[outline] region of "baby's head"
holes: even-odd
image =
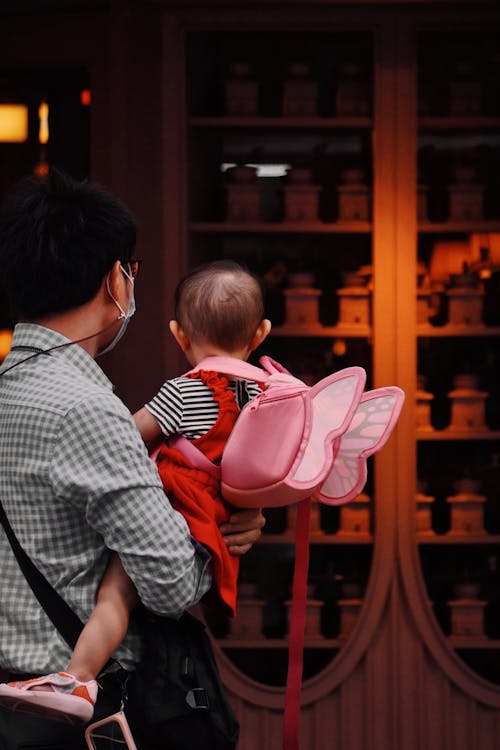
[[[261,287],[258,279],[250,272],[234,261],[222,260],[199,266],[186,276],[178,285],[175,295],[175,320],[171,321],[170,328],[184,352],[188,355],[190,348],[200,350],[200,356],[222,353],[245,357],[260,344],[270,330],[270,321],[263,320],[264,306]]]

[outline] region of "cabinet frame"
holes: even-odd
[[[177,194],[181,196],[182,207],[174,217],[167,200],[165,207],[165,225],[172,244],[181,249],[172,272],[173,277],[186,269],[190,231],[232,231],[229,225],[202,223],[189,224],[187,184],[183,166],[187,161],[187,128],[196,126],[230,123],[235,118],[194,118],[191,123],[185,106],[186,79],[178,60],[184,58],[186,34],[193,30],[226,31],[233,29],[278,31],[309,29],[313,31],[367,31],[373,34],[374,70],[374,92],[372,135],[374,170],[373,199],[373,225],[317,225],[311,230],[334,233],[349,231],[366,232],[373,228],[372,255],[375,276],[382,271],[390,280],[391,295],[384,292],[379,283],[373,295],[373,332],[375,339],[383,343],[373,357],[374,387],[396,381],[396,349],[390,344],[396,332],[396,300],[398,268],[394,261],[396,237],[390,220],[396,208],[391,187],[395,178],[395,170],[391,159],[386,158],[388,150],[392,150],[395,137],[395,116],[388,116],[393,110],[395,76],[393,64],[395,25],[383,11],[372,12],[360,25],[351,11],[324,8],[319,11],[315,23],[311,23],[311,14],[301,9],[283,16],[279,11],[262,14],[247,11],[219,10],[215,27],[212,14],[200,12],[166,14],[164,32],[166,89],[164,103],[166,123],[164,172],[169,195],[173,194],[173,174],[177,175]],[[305,682],[302,695],[305,704],[311,703],[335,689],[352,671],[370,644],[385,607],[394,571],[396,494],[393,480],[396,444],[391,441],[376,462],[375,497],[379,498],[376,518],[372,564],[364,602],[355,631],[331,663],[318,674]],[[244,699],[267,708],[282,708],[284,699],[284,687],[277,688],[258,683],[239,671],[216,644],[223,675],[229,689]],[[175,112],[169,105],[171,96],[178,96],[182,106]],[[327,335],[339,335],[342,329],[327,330]],[[267,231],[266,224],[249,229]],[[387,326],[392,326],[391,335],[387,335]],[[259,128],[264,118],[257,118]],[[279,231],[271,226],[270,231]]]

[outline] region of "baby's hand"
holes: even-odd
[[[230,553],[237,556],[245,554],[261,536],[261,531],[266,521],[260,509],[246,509],[235,511],[225,523],[220,526],[220,530]]]

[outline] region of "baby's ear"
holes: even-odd
[[[271,322],[267,319],[263,319],[259,325],[254,336],[250,345],[250,350],[252,351],[256,349],[265,339],[268,335],[271,329]]]
[[[179,346],[184,353],[189,349],[190,345],[189,339],[180,325],[177,320],[171,320],[169,323],[169,327],[170,331],[176,340]]]

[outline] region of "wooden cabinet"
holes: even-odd
[[[350,508],[354,517],[342,519],[340,510],[317,509],[311,540],[311,603],[306,645],[301,732],[303,747],[495,749],[500,741],[500,652],[496,621],[498,522],[498,337],[500,326],[494,290],[478,323],[456,317],[458,294],[421,285],[440,243],[477,241],[471,237],[500,231],[499,162],[498,60],[494,42],[500,23],[496,10],[466,3],[459,9],[394,7],[298,6],[179,11],[165,16],[165,193],[181,199],[164,208],[179,271],[204,260],[228,256],[244,261],[264,279],[273,332],[263,348],[311,382],[344,365],[359,364],[366,368],[370,388],[393,383],[406,389],[406,402],[396,434],[372,464],[366,495]],[[212,621],[219,662],[242,724],[241,749],[279,746],[286,670],[287,603],[293,552],[293,516],[280,509],[269,514],[267,531],[243,564],[241,626]],[[453,377],[471,371],[480,374],[478,389],[493,391],[486,404],[487,431],[446,431]],[[487,480],[488,488],[475,489],[486,533],[449,533],[450,508],[459,513],[470,506],[454,499],[464,478]],[[454,584],[480,575],[486,605],[467,607],[468,595],[451,596]],[[470,178],[469,162],[453,164],[461,149],[484,144],[481,176]],[[482,94],[479,110],[474,102],[479,86],[459,53],[471,48]],[[428,429],[421,422],[421,391],[427,392]],[[477,623],[485,615],[484,639]]]
[[[373,132],[373,34],[366,31],[342,31],[333,29],[305,34],[273,28],[261,34],[243,29],[186,32],[188,184],[187,188],[188,236],[186,249],[189,265],[219,257],[239,260],[259,275],[264,285],[268,315],[274,324],[271,336],[261,348],[311,384],[335,370],[355,363],[364,365],[372,382],[371,303],[373,280],[372,256]],[[375,504],[371,475],[364,501],[356,504],[359,521],[349,522],[347,510],[314,507],[305,640],[305,678],[310,679],[329,666],[357,623],[371,567]],[[245,675],[266,685],[285,686],[296,508],[265,511],[267,523],[262,542],[242,560],[239,610],[235,622],[209,620],[225,657]]]

